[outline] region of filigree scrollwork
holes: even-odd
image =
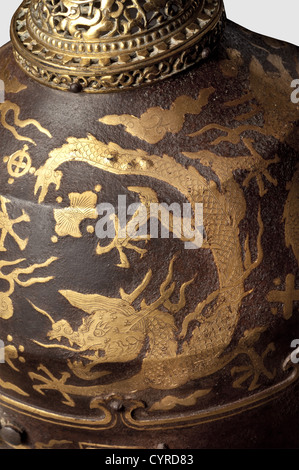
[[[122,34],[136,34],[148,27],[155,27],[163,23],[166,18],[175,16],[182,9],[182,0],[176,0],[169,1],[163,0],[115,0],[93,1],[60,0],[55,2],[51,0],[34,1],[31,7],[31,14],[35,21],[41,23],[43,31],[48,31],[67,38],[74,38],[86,40],[95,39],[101,37],[109,37]]]
[[[105,92],[129,88],[164,78],[189,67],[203,58],[202,52],[208,48],[213,51],[223,31],[225,15],[222,0],[188,0],[186,5],[180,0],[114,0],[96,1],[62,0],[58,1],[46,0],[26,0],[15,14],[12,32],[12,38],[16,60],[23,69],[35,79],[50,86],[64,90],[69,90],[72,84],[78,84],[85,92]]]

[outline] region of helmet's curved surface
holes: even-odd
[[[198,56],[187,56],[188,70],[169,76],[153,76],[146,87],[126,82],[122,93],[105,93],[104,65],[66,61],[67,44],[105,44],[117,41],[118,35],[142,37],[145,19],[171,23],[165,12],[187,19],[182,2],[149,2],[24,1],[12,24],[27,10],[28,18],[15,32],[11,43],[0,49],[0,77],[5,83],[5,101],[0,104],[0,338],[3,342],[5,360],[0,365],[0,435],[8,446],[23,448],[99,448],[104,447],[153,448],[163,444],[171,448],[264,447],[296,447],[298,371],[294,341],[298,335],[299,182],[298,109],[291,86],[299,71],[297,47],[257,35],[227,21],[221,42],[213,53],[197,38],[205,60],[196,66]],[[47,34],[61,36],[59,45],[48,42],[51,47],[64,47],[63,54],[45,58],[44,44],[32,39],[32,30],[47,42]],[[210,21],[208,11],[222,11],[222,2],[196,2],[201,26]],[[203,235],[195,246],[190,243],[198,225],[197,214],[203,215]],[[88,77],[94,64],[98,80],[92,94],[82,74]],[[134,7],[135,29],[125,29],[124,23],[132,19]],[[24,57],[33,60],[30,70],[24,66]],[[166,37],[172,47],[175,43],[173,32]],[[136,60],[144,64],[149,58],[139,55]],[[160,47],[153,56],[159,62]],[[39,72],[47,60],[44,76]],[[182,39],[188,55],[187,39]],[[186,16],[179,15],[180,4]]]

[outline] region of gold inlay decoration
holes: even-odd
[[[29,137],[23,136],[19,134],[17,127],[23,129],[29,126],[33,126],[42,133],[46,135],[50,138],[52,138],[52,134],[37,121],[34,119],[29,118],[24,120],[20,119],[21,110],[19,105],[8,100],[5,100],[4,103],[0,103],[0,124],[7,130],[19,141],[25,141],[30,143],[36,145],[35,141]],[[26,85],[21,84],[15,76],[14,77],[9,69],[10,59],[8,55],[1,63],[0,74],[0,80],[3,80],[5,84],[5,92],[15,94],[19,93],[27,88]],[[9,124],[7,121],[7,116],[13,114],[13,123]],[[27,146],[25,150],[29,150]]]
[[[150,108],[139,118],[133,115],[108,115],[98,120],[102,123],[115,126],[119,125],[123,125],[126,131],[132,135],[151,144],[155,144],[163,140],[167,133],[177,134],[183,129],[186,114],[200,115],[203,107],[208,104],[209,98],[215,89],[211,87],[206,89],[201,90],[196,100],[189,96],[185,95],[179,96],[172,104],[168,111],[160,107],[156,107]]]
[[[77,238],[81,238],[82,234],[80,230],[80,225],[83,220],[88,219],[97,219],[98,215],[96,208],[97,200],[97,195],[92,192],[88,191],[81,194],[79,193],[69,193],[70,206],[63,209],[54,209],[54,217],[56,222],[55,231],[60,237],[71,236]]]
[[[154,82],[186,69],[206,57],[216,46],[222,33],[225,17],[223,0],[105,0],[101,1],[67,0],[24,0],[14,16],[11,27],[11,34],[16,61],[33,78],[46,85],[63,90],[94,92],[105,92],[116,91]]]
[[[26,212],[22,209],[22,215],[15,219],[10,219],[8,212],[7,206],[11,201],[3,196],[0,196],[0,208],[1,206],[0,213],[0,252],[6,252],[7,250],[5,246],[6,239],[9,234],[17,244],[20,250],[22,251],[26,248],[28,241],[28,237],[27,239],[23,239],[17,235],[17,234],[14,230],[14,225],[24,222],[30,222],[30,218]]]
[[[282,370],[287,374],[282,381],[271,387],[239,400],[228,403],[221,407],[216,407],[208,408],[202,411],[186,413],[173,416],[167,415],[152,419],[146,418],[140,419],[136,419],[133,415],[136,410],[144,408],[144,403],[140,402],[134,401],[124,411],[112,414],[110,409],[101,403],[93,407],[100,409],[104,414],[98,418],[82,417],[73,417],[67,414],[61,414],[38,408],[2,394],[0,397],[1,406],[21,414],[32,418],[59,426],[96,431],[114,428],[120,420],[127,427],[142,430],[176,429],[186,427],[190,427],[219,420],[250,410],[267,403],[282,395],[284,391],[298,380],[299,372],[299,367],[291,362],[289,355],[283,363]]]
[[[52,280],[54,276],[42,277],[32,277],[25,281],[20,279],[20,276],[33,274],[35,270],[47,267],[58,259],[54,257],[52,257],[43,263],[30,265],[27,267],[15,267],[16,266],[27,260],[24,258],[11,261],[6,261],[4,260],[0,261],[0,279],[7,281],[9,285],[8,291],[4,292],[0,292],[0,319],[6,320],[12,317],[14,312],[13,302],[10,297],[14,293],[16,284],[22,287],[29,287],[37,283],[46,283]],[[11,272],[8,274],[3,274],[3,268],[7,267],[14,267]]]

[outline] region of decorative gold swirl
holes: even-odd
[[[208,389],[204,390],[198,390],[187,397],[181,398],[171,395],[165,397],[160,401],[153,404],[149,410],[149,412],[157,411],[161,410],[166,411],[172,410],[174,408],[178,405],[180,405],[184,407],[188,407],[196,404],[198,398],[202,397],[209,393],[212,389]]]
[[[50,257],[46,262],[38,264],[34,264],[30,266],[26,267],[19,267],[15,268],[8,274],[3,274],[3,268],[6,267],[15,266],[27,260],[24,259],[20,259],[13,261],[6,261],[4,260],[0,261],[0,278],[8,282],[9,286],[7,292],[0,292],[0,318],[7,320],[12,317],[14,312],[13,303],[10,297],[13,293],[15,289],[16,284],[23,287],[28,287],[34,284],[39,283],[46,283],[53,279],[53,276],[33,278],[24,281],[20,279],[20,275],[25,275],[32,274],[35,270],[40,268],[47,267],[52,263],[58,259],[54,257]]]
[[[130,115],[107,115],[98,121],[108,125],[123,125],[126,131],[132,135],[151,144],[155,144],[161,141],[167,133],[177,134],[183,127],[186,114],[200,114],[203,108],[208,102],[209,98],[215,90],[211,86],[210,88],[201,90],[197,99],[193,99],[189,96],[181,96],[177,98],[171,106],[169,110],[165,110],[160,107],[150,108],[138,118],[138,117]]]

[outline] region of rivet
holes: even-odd
[[[81,92],[83,88],[81,84],[77,82],[73,83],[72,83],[70,87],[70,91],[73,93],[79,93]]]
[[[15,428],[11,426],[5,426],[0,429],[0,436],[2,440],[11,445],[16,446],[20,445],[22,441],[22,432],[18,429]]]
[[[166,445],[168,444],[163,443],[159,443],[157,446],[157,449],[168,449],[170,448]]]
[[[202,52],[202,57],[203,59],[207,59],[210,56],[211,52],[210,48],[204,48]]]
[[[124,407],[123,403],[120,400],[114,399],[109,402],[109,404],[110,408],[114,411],[121,411]]]

